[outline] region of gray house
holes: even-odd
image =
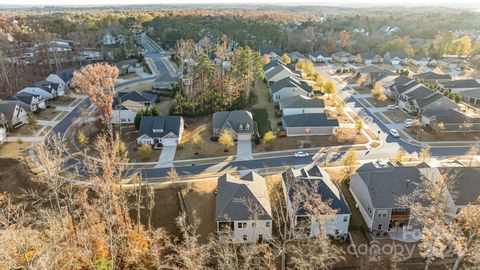
[[[430,71],[428,72],[417,74],[414,77],[415,79],[421,81],[425,81],[435,83],[442,83],[447,82],[452,80],[452,78],[450,74],[441,74]]]
[[[412,115],[422,115],[426,110],[438,111],[443,110],[454,109],[459,108],[455,102],[441,94],[430,89],[422,85],[422,86],[408,92],[405,92],[399,96],[398,100],[398,104],[399,108]]]
[[[155,103],[157,96],[154,94],[145,92],[133,91],[131,92],[118,92],[117,96],[115,99],[117,102],[122,103],[129,100],[137,102],[144,105],[149,108],[153,107]]]
[[[297,51],[293,51],[295,52],[288,53],[288,55],[292,63],[295,63],[299,61],[300,60],[308,60],[308,58],[304,55],[301,53]]]
[[[385,62],[390,64],[395,65],[407,64],[409,59],[407,54],[404,52],[387,52],[384,56],[384,60]]]
[[[241,138],[246,139],[250,139],[253,137],[255,130],[253,118],[252,114],[248,111],[244,110],[236,110],[238,111],[233,111],[217,112],[213,114],[212,119],[212,132],[214,138],[218,138],[223,130],[228,130],[232,136],[234,140]]]
[[[301,95],[310,96],[312,92],[312,88],[306,81],[298,79],[297,77],[288,76],[276,82],[270,86],[270,88],[272,95],[272,102],[278,102],[282,99]]]
[[[233,234],[231,239],[223,239],[228,241],[248,243],[247,242],[253,243],[272,238],[272,212],[267,188],[266,179],[252,171],[240,178],[227,174],[218,178],[218,192],[217,190],[215,213],[216,217],[217,231],[221,232],[227,229]]]
[[[444,88],[450,89],[452,93],[460,93],[464,91],[480,88],[480,83],[474,79],[463,79],[459,80],[453,80],[439,83],[439,88],[442,89],[446,89]]]
[[[177,86],[179,79],[179,78],[176,74],[166,73],[161,75],[154,81],[153,86],[154,89],[165,90],[171,90]]]
[[[23,125],[28,123],[28,116],[26,111],[22,107],[19,102],[5,101],[0,101],[0,115],[2,116],[0,120],[0,125],[7,129],[12,129],[17,128]]]
[[[307,113],[301,114],[287,115],[282,117],[282,125],[288,136],[301,136],[324,135],[329,135],[333,134],[335,130],[339,127],[339,123],[337,119],[329,119],[325,113]]]
[[[184,129],[184,119],[180,116],[145,116],[141,118],[137,140],[137,144],[146,144],[151,145],[155,148],[159,148],[163,146],[174,146],[178,145],[181,141]]]
[[[35,112],[39,110],[47,108],[46,107],[45,100],[39,95],[35,95],[27,93],[19,93],[7,99],[15,102],[15,101],[19,102],[20,106],[28,112]]]

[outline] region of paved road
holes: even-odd
[[[148,51],[145,55],[145,57],[151,58],[160,74],[165,74],[170,72],[165,61],[168,61],[167,60],[163,58],[170,55],[171,54],[164,50],[158,45],[149,37],[145,35],[143,35],[141,40],[142,46]]]

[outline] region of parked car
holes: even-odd
[[[301,152],[296,152],[294,155],[294,157],[299,158],[307,157],[310,155],[306,152],[299,151]]]
[[[397,138],[401,137],[400,136],[399,132],[395,129],[390,129],[390,133],[393,137]]]
[[[398,109],[398,106],[396,105],[389,105],[385,108],[387,108],[387,110],[391,110]]]
[[[405,127],[407,128],[412,126],[413,125],[413,121],[415,120],[411,119],[406,119],[404,122],[404,127]]]

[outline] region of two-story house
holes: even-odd
[[[308,96],[312,95],[312,88],[307,82],[296,77],[289,76],[282,79],[276,82],[270,86],[272,97],[272,102],[278,102],[282,99],[301,95]]]
[[[1,122],[1,126],[7,129],[12,129],[17,128],[23,125],[28,123],[28,117],[27,113],[18,102],[6,101],[0,101],[0,112],[3,116],[3,120]]]

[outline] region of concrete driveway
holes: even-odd
[[[163,148],[159,158],[159,160],[156,166],[154,167],[159,168],[164,168],[173,167],[173,163],[176,151],[177,146],[170,146],[166,145],[168,146],[163,146]]]
[[[249,160],[253,159],[252,152],[252,143],[251,138],[243,138],[239,137],[237,143],[237,155],[236,160],[239,161],[245,160]]]

